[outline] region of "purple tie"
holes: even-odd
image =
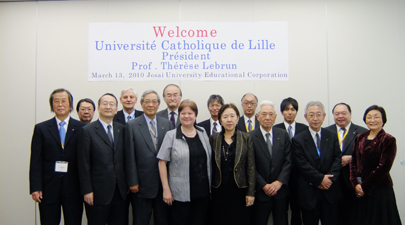
[[[170,120],[172,123],[174,129],[175,127],[175,116],[174,118],[175,112],[171,111],[170,113],[171,115]]]

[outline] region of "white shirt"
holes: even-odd
[[[339,141],[340,149],[343,150],[342,148],[343,146],[342,144],[344,136],[344,134],[343,136],[344,132],[341,127],[340,127],[337,125],[336,125],[339,137]],[[346,134],[349,130],[351,125],[351,121],[345,128],[346,130]]]
[[[292,136],[294,137],[295,136],[296,126],[296,122],[294,121],[291,125],[292,129],[291,127]],[[284,121],[284,124],[286,128],[287,133],[288,133],[288,129],[290,125],[290,124]]]
[[[113,132],[114,134],[113,130],[113,126],[112,122],[109,124],[108,124],[100,119],[99,120],[100,122],[103,126],[105,130],[105,131],[107,134],[108,136],[108,130],[107,126],[110,125],[111,125],[111,134],[114,141],[114,136]]]
[[[249,119],[251,120],[252,130],[252,131],[255,130],[255,117],[256,119],[255,115],[251,118],[248,118],[245,114],[244,116],[246,129],[247,128],[248,128],[249,123],[248,122]]]
[[[260,129],[264,138],[265,142],[266,140],[266,134],[269,133],[270,133],[270,135],[269,139],[271,143],[272,146],[273,144],[273,137],[272,128],[269,132],[265,131],[260,125]]]
[[[124,114],[125,121],[127,124],[128,120],[128,116],[130,116],[131,119],[130,120],[134,119],[135,114],[135,110],[132,110],[134,111],[130,114],[129,114],[124,110],[122,110]]]
[[[152,121],[152,119],[151,119],[144,114],[143,115],[146,120],[147,125],[148,123],[148,130],[150,131],[152,127],[150,126],[152,126],[150,122]],[[155,127],[155,129],[156,139],[158,136],[157,121],[156,116],[155,116],[153,120],[154,121]]]
[[[211,118],[210,117],[211,129],[210,133],[211,135],[213,134],[214,122],[215,122],[217,123],[216,128],[218,133],[222,131],[222,128],[220,122],[219,124],[219,120],[215,121]]]
[[[309,127],[309,130],[314,141],[315,145],[319,150],[320,146],[317,146],[316,138],[315,134],[316,136],[316,133],[318,133],[320,141],[321,139],[321,133],[322,127],[319,131],[319,132],[316,132]]]
[[[178,118],[179,115],[178,112],[178,108],[174,111],[173,111],[175,114],[174,116],[175,122],[176,125]],[[167,107],[168,117],[169,121],[171,118],[171,112],[173,112],[168,108]]]
[[[65,129],[66,133],[67,133],[67,129],[70,117],[70,115],[63,121],[65,121],[65,125],[63,126]],[[61,120],[60,120],[55,116],[56,121],[58,126],[58,130],[60,130],[60,124]]]

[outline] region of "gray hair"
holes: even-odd
[[[219,95],[214,94],[210,96],[207,102],[207,105],[209,108],[209,104],[212,102],[217,101],[222,105],[220,106],[224,105],[224,101],[222,97]]]
[[[243,95],[241,99],[241,103],[243,103],[243,100],[246,95],[253,95],[255,97],[256,101],[257,104],[258,100],[257,96],[252,93],[247,93]]]
[[[263,100],[259,105],[256,110],[257,112],[258,113],[259,113],[262,107],[266,105],[272,106],[275,112],[276,110],[276,109],[273,102],[269,100]]]
[[[310,101],[310,103],[309,101],[305,107],[305,116],[307,113],[307,111],[310,106],[318,106],[322,108],[323,113],[325,113],[325,109],[323,104],[319,101]]]
[[[153,93],[157,95],[158,103],[162,102],[160,100],[160,98],[158,94],[155,90],[150,89],[145,91],[144,91],[141,97],[141,103],[145,102],[144,101],[144,97],[148,94]]]
[[[133,91],[134,94],[137,99],[138,97],[138,96],[136,92],[133,88],[129,87],[130,88],[123,89],[121,92],[121,96],[119,97],[122,97],[124,93],[124,92],[129,91]]]

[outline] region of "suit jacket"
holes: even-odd
[[[124,164],[124,148],[125,126],[119,123],[113,122],[113,138],[114,147],[112,144],[103,126],[99,120],[82,127],[79,139],[78,163],[81,191],[83,195],[93,192],[94,194],[94,203],[98,205],[107,205],[112,201],[117,183],[122,198],[126,200],[126,194],[127,190],[126,179]]]
[[[361,134],[367,131],[367,129],[363,127],[351,123],[350,127],[344,140],[343,141],[343,146],[342,155],[352,155],[352,153],[355,141],[355,137],[359,134]],[[341,175],[340,173],[341,181],[341,185],[345,185],[348,189],[353,189],[352,185],[350,181],[350,162],[349,164],[341,168]],[[338,136],[336,124],[333,124],[326,128],[336,135],[336,139]]]
[[[308,126],[304,124],[296,122],[296,126],[295,128],[296,130],[294,136],[298,134],[303,131],[307,130],[308,128]],[[274,127],[282,129],[287,131],[286,127],[285,126],[284,122],[274,125]]]
[[[236,148],[235,159],[236,165],[234,165],[234,175],[236,184],[240,188],[247,188],[247,196],[254,196],[255,192],[256,179],[255,174],[255,162],[254,151],[251,136],[238,130],[235,130],[236,140]],[[217,188],[221,185],[222,180],[221,171],[221,156],[222,144],[224,131],[215,134],[211,136],[210,141],[213,152],[213,164],[212,169],[213,173],[212,178],[212,187]]]
[[[123,112],[123,110],[119,110],[121,111],[118,111],[114,117],[113,121],[116,122],[120,123],[124,125],[126,124],[126,121],[125,116]],[[139,111],[135,109],[135,115],[134,113],[135,118],[139,117],[139,116],[143,115],[143,111]]]
[[[58,125],[54,116],[54,118],[35,125],[32,140],[31,149],[30,170],[29,174],[30,180],[30,193],[37,191],[43,191],[43,196],[42,203],[46,203],[48,204],[55,203],[59,198],[62,184],[65,192],[64,195],[69,197],[73,201],[83,201],[80,192],[79,180],[77,168],[77,151],[78,135],[79,131],[85,124],[72,118],[69,119],[69,121],[66,133],[64,150],[62,147],[58,129]],[[68,173],[55,172],[55,165],[56,161],[68,161]]]
[[[287,187],[289,179],[291,167],[290,140],[287,132],[281,129],[273,127],[272,130],[273,135],[272,150],[272,156],[271,156],[260,128],[250,132],[253,143],[255,155],[256,173],[256,199],[262,201],[269,201],[271,198],[265,194],[262,188],[267,184],[269,184],[277,180],[283,183],[282,187],[278,191],[274,198],[279,199],[287,197],[288,193],[288,187]]]
[[[171,122],[169,117],[168,116],[168,108],[167,108],[163,110],[162,110],[158,112],[157,112],[156,116],[158,117],[162,117],[169,120]],[[175,127],[178,127],[180,123],[179,116],[178,114],[178,118],[177,116]],[[172,129],[174,129],[173,127]]]
[[[336,203],[341,197],[341,190],[339,186],[339,176],[341,164],[341,152],[339,148],[338,140],[336,136],[328,130],[323,128],[321,130],[321,148],[320,150],[321,158],[319,158],[314,141],[308,128],[307,130],[296,135],[292,140],[292,149],[293,163],[295,164],[299,172],[298,177],[298,194],[301,207],[310,210],[315,208],[320,195],[324,195],[329,203]],[[322,190],[318,188],[322,181],[325,174],[329,174],[334,175],[332,179],[333,183],[328,190]]]
[[[143,198],[155,198],[161,185],[159,172],[157,154],[163,141],[166,132],[172,129],[172,123],[167,119],[160,117],[156,117],[157,123],[156,127],[158,139],[157,145],[157,149],[156,151],[149,131],[149,127],[144,116],[139,117],[127,123],[126,127],[125,150],[125,154],[127,178],[127,182],[128,186],[139,185],[139,191],[136,196]]]
[[[385,188],[393,186],[393,182],[389,172],[394,162],[397,150],[396,139],[391,134],[386,133],[383,128],[369,144],[366,144],[368,135],[370,134],[370,131],[359,135],[355,138],[355,141],[350,168],[351,172],[351,181],[354,188],[359,182],[357,177],[362,177],[362,182],[361,187],[366,195],[370,195],[376,187],[383,187]]]
[[[212,128],[211,127],[211,123],[210,119],[206,120],[205,120],[197,124],[199,126],[204,128],[206,133],[209,136],[207,137],[211,137],[211,132]],[[219,124],[216,126],[220,126],[222,125],[218,122],[220,121],[216,122]]]
[[[237,129],[243,132],[248,133],[247,128],[245,122],[244,116],[241,116],[239,120],[237,125]],[[258,122],[256,115],[255,117],[255,121],[254,130],[258,129],[260,126],[259,120]]]

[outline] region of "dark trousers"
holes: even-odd
[[[273,224],[276,225],[288,225],[288,198],[280,199],[271,198],[269,201],[263,201],[255,200],[252,211],[252,215],[251,219],[252,225],[267,225],[271,212],[273,215]]]
[[[85,203],[86,210],[86,214],[88,219],[88,225],[126,225],[127,220],[125,218],[125,214],[126,216],[125,209],[127,212],[125,200],[121,196],[119,192],[118,186],[116,186],[114,193],[113,199],[109,204],[105,205],[101,205],[95,204],[91,206]]]
[[[209,197],[203,198],[193,199],[189,202],[184,202],[174,201],[171,209],[171,213],[173,225],[205,225],[207,218],[208,214],[207,212],[209,204]]]
[[[168,225],[168,212],[167,205],[163,201],[163,193],[159,189],[157,196],[151,199],[138,197],[136,194],[131,196],[131,205],[135,208],[135,212],[133,215],[133,225],[149,225],[152,213],[153,211],[154,219],[154,225]]]
[[[62,206],[64,217],[64,221],[65,225],[79,225],[82,223],[83,205],[82,198],[80,197],[77,198],[77,201],[72,201],[72,199],[66,196],[62,185],[60,192],[59,199],[55,203],[49,204],[43,203],[39,203],[40,219],[42,225],[59,225],[61,218],[61,208]]]
[[[344,182],[341,181],[342,191],[343,198],[339,200],[338,205],[338,224],[341,225],[347,225],[351,224],[352,220],[353,206],[355,204],[356,196],[354,190],[347,187]]]
[[[288,185],[289,191],[289,201],[291,212],[291,220],[290,224],[293,225],[302,225],[301,210],[301,206],[299,205],[298,198],[298,189],[297,191],[298,184],[297,179],[298,181],[298,173],[297,169],[293,166],[292,168],[290,177]]]
[[[317,203],[315,208],[310,210],[302,208],[302,214],[303,224],[306,225],[318,225],[320,220],[322,225],[337,225],[338,223],[338,204],[336,203],[330,203],[323,194],[318,194],[317,199]]]

